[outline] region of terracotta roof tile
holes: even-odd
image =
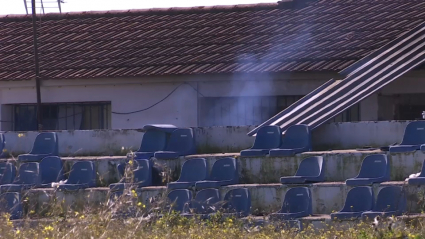
[[[339,71],[416,26],[425,20],[425,0],[287,0],[281,3],[229,6],[158,9],[119,11],[54,14],[44,14],[38,22],[38,29],[41,75],[47,79],[96,78],[103,77],[131,77],[157,75],[205,74],[245,72],[253,73],[299,71]],[[28,80],[34,77],[33,69],[32,26],[30,16],[7,15],[0,18],[0,80]],[[307,2],[301,7],[291,7],[302,1]]]

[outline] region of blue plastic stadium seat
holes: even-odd
[[[228,157],[226,158],[222,158],[217,160],[213,165],[212,170],[210,176],[208,180],[200,181],[196,182],[195,186],[196,190],[208,188],[218,188],[224,186],[235,184],[239,183],[239,179],[237,163],[236,159]]]
[[[142,159],[144,160],[137,160],[137,167],[134,171],[133,169],[134,180],[134,184],[136,184],[138,188],[139,187],[143,187],[152,186],[152,169],[153,163],[151,160],[147,159]]]
[[[382,188],[378,193],[377,200],[375,205],[372,211],[362,213],[362,220],[368,219],[372,219],[378,216],[384,217],[399,216],[406,211],[406,207],[407,205],[405,192],[403,191],[402,187],[394,186],[388,186]]]
[[[414,178],[409,178],[408,180],[408,184],[411,185],[425,185],[425,160],[422,165],[422,168],[420,173],[418,177]]]
[[[149,129],[143,134],[141,145],[137,152],[133,153],[135,154],[135,159],[148,159],[154,156],[154,152],[161,151],[165,150],[167,140],[167,136],[166,132],[155,129]]]
[[[170,189],[187,189],[191,187],[194,187],[197,181],[201,181],[206,179],[208,174],[208,169],[206,159],[202,158],[193,158],[195,159],[190,159],[185,161],[182,166],[181,173],[179,179],[175,182],[171,182],[167,184],[167,188]]]
[[[331,213],[331,220],[349,220],[358,219],[364,212],[372,210],[374,205],[374,198],[372,188],[367,186],[357,187],[353,188],[348,192],[343,209],[336,213]]]
[[[422,144],[420,148],[420,149],[424,154],[425,152],[425,144]]]
[[[269,216],[271,220],[292,220],[308,216],[312,214],[312,200],[310,190],[306,187],[297,187],[291,188],[286,193],[282,207],[277,213],[274,213]]]
[[[279,149],[271,149],[269,153],[270,156],[292,156],[304,152],[311,151],[311,136],[309,128],[307,125],[301,125],[294,125],[289,127],[286,131],[284,135],[282,140],[282,144],[280,145]]]
[[[224,199],[224,205],[222,206],[222,210],[224,211],[223,215],[226,216],[245,217],[249,215],[250,214],[251,202],[251,196],[249,190],[246,188],[239,188],[237,189],[232,189],[225,194]]]
[[[169,192],[167,196],[168,199],[172,210],[178,212],[182,213],[185,207],[192,199],[192,192],[186,189],[177,189]]]
[[[136,168],[133,172],[133,180],[131,181],[124,181],[119,183],[115,183],[110,185],[110,190],[116,192],[120,195],[122,195],[122,190],[123,191],[125,187],[135,186],[139,188],[144,187],[152,186],[152,166],[153,162],[149,159],[136,159],[135,162]],[[121,173],[124,174],[124,172]]]
[[[15,178],[16,173],[16,169],[14,165],[8,162],[1,162],[0,165],[0,185],[9,184],[11,184]]]
[[[346,184],[350,186],[362,186],[371,185],[374,183],[380,183],[385,182],[390,180],[390,168],[388,160],[386,154],[375,154],[373,155],[369,155],[363,160],[359,174],[354,178],[346,180]]]
[[[0,158],[7,158],[8,154],[5,151],[5,138],[3,134],[1,132],[0,134]]]
[[[23,162],[38,162],[42,160],[44,158],[48,156],[58,156],[58,139],[56,133],[52,132],[48,132],[50,133],[42,133],[38,134],[34,142],[33,148],[29,154],[25,154],[21,155],[18,156],[18,161]]]
[[[124,163],[118,163],[120,164],[116,164],[118,165],[116,166],[119,178],[119,179],[123,178],[125,174],[125,170],[126,164]]]
[[[58,182],[62,180],[64,180],[63,169],[63,164],[61,160],[58,156],[49,156],[41,160],[40,165],[41,179],[41,183],[43,187],[51,187],[52,182]]]
[[[154,154],[154,157],[158,159],[175,159],[181,156],[191,155],[196,153],[196,150],[193,133],[193,130],[189,128],[179,128],[172,132],[166,147],[165,151],[159,151]]]
[[[20,219],[22,218],[23,214],[23,210],[21,201],[20,196],[20,194],[16,192],[8,192],[0,194],[0,212],[4,213],[8,213],[11,215],[9,219],[11,220]]]
[[[302,160],[296,173],[295,176],[287,177],[281,177],[280,180],[282,184],[297,184],[310,183],[323,182],[325,178],[324,176],[325,170],[325,163],[322,156],[314,156],[312,157],[306,158]]]
[[[196,194],[195,199],[191,201],[188,205],[184,210],[184,215],[187,216],[193,216],[194,214],[199,215],[203,218],[207,218],[209,213],[214,213],[215,211],[216,204],[220,201],[220,194],[218,190],[219,189],[208,188],[210,189],[204,189],[200,191]]]
[[[403,139],[400,145],[398,145],[390,146],[389,149],[390,153],[394,153],[411,152],[418,150],[419,150],[422,144],[425,144],[425,121],[416,121],[414,122],[410,122],[406,127],[404,134]]]
[[[72,165],[68,180],[63,184],[59,185],[58,189],[61,190],[65,190],[70,191],[88,188],[97,186],[96,185],[96,174],[94,166],[94,163],[90,161],[81,161],[77,162]]]
[[[5,184],[0,186],[0,191],[1,193],[8,192],[19,192],[23,190],[27,190],[31,188],[35,188],[40,186],[41,184],[41,176],[39,167],[39,163],[33,162],[29,163],[25,163],[21,164],[18,171],[18,175],[15,179],[11,184]]]
[[[245,157],[264,156],[268,154],[269,154],[270,149],[278,148],[281,144],[282,134],[281,135],[281,130],[279,126],[271,125],[269,126],[264,126],[260,128],[257,132],[253,146],[249,149],[243,150],[240,153],[240,155]]]

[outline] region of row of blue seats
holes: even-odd
[[[56,183],[64,179],[63,166],[61,159],[56,156],[50,156],[43,159],[39,162],[22,163],[19,167],[17,176],[16,173],[16,168],[12,163],[6,162],[0,163],[0,193],[7,192],[20,192],[31,188],[52,187],[52,183]],[[77,190],[96,186],[96,174],[93,162],[89,161],[80,161],[73,164],[67,179],[65,183],[59,185],[58,190]]]
[[[178,128],[172,125],[147,125],[142,128],[146,131],[142,139],[141,145],[137,152],[134,153],[136,159],[148,159],[152,157],[155,157],[159,159],[172,159],[196,153],[196,148],[194,140],[193,130],[189,128]],[[56,132],[44,132],[37,135],[31,150],[28,154],[23,154],[18,156],[18,161],[23,162],[39,162],[44,158],[50,156],[59,156],[58,145],[58,138]],[[2,158],[9,157],[4,151],[6,141],[4,135],[0,133],[0,152],[2,152],[0,156]]]
[[[60,181],[64,178],[62,161],[57,157],[50,156],[43,159],[39,163],[35,162],[24,163],[20,165],[17,176],[14,175],[16,170],[11,163],[2,163],[0,167],[2,171],[1,178],[1,183],[7,183],[0,186],[0,212],[7,212],[11,215],[10,220],[22,218],[23,213],[22,208],[22,203],[21,199],[24,191],[32,188],[51,187],[52,183]],[[93,162],[89,161],[81,161],[73,164],[68,178],[65,183],[59,185],[58,190],[74,191],[75,190],[93,187],[96,185],[96,175]]]
[[[226,205],[222,208],[226,212],[238,217],[245,217],[250,214],[251,198],[249,190],[245,188],[232,189],[227,192],[221,204],[219,189],[208,188],[198,191],[194,199],[191,191],[187,189],[176,189],[169,192],[167,196],[170,201],[173,205],[172,209],[180,213],[184,216],[193,215],[197,215],[203,218],[207,218],[213,213],[220,209],[220,205]],[[338,212],[331,214],[331,220],[349,220],[361,218],[364,219],[368,218],[371,219],[379,215],[385,217],[398,216],[406,212],[406,197],[402,187],[394,186],[383,187],[378,193],[376,201],[375,200],[372,188],[367,186],[353,187],[348,193],[343,208]],[[295,187],[289,189],[285,195],[281,209],[277,212],[269,215],[270,220],[293,220],[298,219],[312,215],[312,196],[309,188],[305,187]]]
[[[366,156],[362,162],[359,174],[356,177],[346,180],[346,184],[350,186],[364,186],[390,181],[390,175],[391,169],[390,164],[385,154],[374,154]],[[312,156],[314,157],[309,157],[302,160],[295,175],[296,176],[284,177],[279,178],[282,184],[298,184],[324,182],[325,180],[325,164],[322,156]],[[422,164],[421,172],[416,177],[408,178],[407,181],[409,185],[425,185],[425,159]]]
[[[288,128],[283,135],[279,126],[271,125],[263,126],[257,131],[255,140],[253,145],[250,149],[242,150],[241,152],[241,156],[249,157],[270,155],[271,156],[292,156],[303,152],[312,151],[311,136],[309,126],[300,124],[302,125],[294,125]],[[425,152],[425,121],[416,121],[414,122],[410,122],[406,127],[401,144],[396,145],[392,145],[388,147],[383,147],[383,149],[387,148],[392,153],[412,152],[418,150]]]
[[[170,189],[187,189],[193,187],[198,190],[208,188],[217,188],[238,183],[239,181],[237,162],[235,158],[226,157],[217,160],[213,165],[210,175],[208,175],[208,171],[207,160],[204,158],[196,158],[187,160],[183,165],[179,179],[175,182],[168,183],[167,187]],[[122,191],[127,187],[141,187],[152,186],[152,160],[148,159],[136,159],[135,168],[133,171],[133,177],[131,182],[123,182],[111,184],[109,189],[112,191]],[[124,166],[121,164],[117,166],[122,176],[124,173]]]
[[[185,189],[193,187],[197,190],[207,188],[217,188],[228,185],[237,184],[239,179],[236,158],[227,158],[217,159],[212,168],[211,175],[208,177],[208,170],[207,161],[203,158],[197,158],[188,160],[183,164],[180,177],[176,182],[172,182],[167,185],[169,189]],[[50,156],[45,158],[38,163],[34,162],[21,164],[19,171],[19,176],[15,179],[16,168],[10,163],[0,163],[0,186],[0,192],[9,191],[18,191],[28,188],[43,187],[50,186],[52,182],[57,182],[63,179],[63,167],[62,162],[59,157]],[[390,169],[386,154],[376,154],[367,156],[362,163],[360,171],[357,177],[347,180],[346,184],[352,186],[370,185],[374,183],[381,183],[390,180]],[[325,164],[321,156],[316,156],[303,159],[294,177],[283,177],[279,180],[284,184],[296,184],[320,182],[324,181]],[[96,173],[94,167],[93,162],[89,161],[75,163],[72,167],[70,176],[66,183],[59,186],[59,189],[72,190],[96,186]],[[152,186],[152,160],[143,159],[145,160],[135,160],[137,167],[133,172],[134,176],[132,183],[140,187]],[[417,177],[408,180],[409,184],[425,184],[425,170],[422,170],[421,174]],[[109,185],[111,189],[123,190],[126,182]]]
[[[374,183],[381,183],[390,180],[390,167],[389,163],[385,154],[376,154],[372,155],[368,155],[362,162],[361,167],[359,174],[355,178],[347,179],[346,184],[350,186],[370,185]],[[325,163],[322,156],[312,156],[302,160],[295,175],[296,176],[285,177],[281,177],[280,181],[283,184],[299,184],[310,183],[325,182]]]
[[[18,156],[18,161],[23,162],[38,162],[47,157],[52,156],[59,156],[58,147],[58,138],[56,133],[52,132],[44,133],[39,133],[36,137],[31,150],[28,154],[23,154]],[[0,133],[0,152],[2,152],[0,156],[1,158],[5,158],[9,156],[5,151],[5,147],[6,141],[4,135]]]
[[[259,129],[256,134],[255,140],[253,145],[250,149],[242,150],[240,153],[241,156],[248,157],[255,157],[268,155],[273,156],[292,156],[296,154],[312,150],[311,141],[311,134],[308,125],[294,125],[290,127],[286,130],[283,135],[280,127],[272,125],[270,126],[264,126]]]
[[[172,125],[147,125],[142,128],[145,130],[140,148],[134,153],[135,159],[148,159],[152,157],[162,159],[172,159],[197,153],[192,129],[188,128],[178,128]],[[274,156],[290,156],[307,151],[311,151],[311,134],[308,126],[304,125],[295,125],[288,128],[283,135],[279,126],[263,126],[258,131],[252,148],[241,151],[241,156],[263,156],[267,155]],[[49,156],[58,156],[58,138],[55,132],[48,132],[38,134],[35,140],[31,151],[27,154],[19,155],[17,159],[21,162],[38,162],[42,159]],[[388,148],[391,153],[406,152],[421,150],[425,151],[425,121],[417,121],[407,124],[401,145],[393,145]],[[3,152],[5,141],[4,135],[0,133],[0,152]],[[4,153],[0,154],[4,157]]]
[[[244,188],[230,189],[225,195],[222,202],[219,190],[214,188],[210,188],[206,189],[203,189],[196,193],[195,199],[189,189],[176,189],[171,191],[166,195],[171,205],[171,209],[182,214],[184,216],[189,217],[187,216],[201,215],[201,217],[205,218],[218,211],[224,212],[226,216],[245,217],[249,215],[251,206],[251,196],[248,189]]]
[[[410,122],[406,127],[403,137],[402,141],[401,143],[397,145],[393,145],[389,147],[389,151],[392,153],[396,153],[411,152],[418,150],[425,152],[425,121],[413,121],[415,122]]]

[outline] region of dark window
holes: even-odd
[[[422,120],[422,112],[425,111],[425,105],[399,105],[398,108],[398,114],[396,119],[399,120]]]
[[[200,98],[199,107],[199,122],[200,126],[231,126],[254,125],[258,125],[269,119],[295,102],[304,96],[264,96],[262,97],[208,97]],[[356,105],[347,110],[330,121],[332,122],[355,121],[360,121],[360,115],[359,104]]]
[[[111,104],[108,102],[100,102],[98,103],[74,103],[52,104],[43,104],[42,110],[43,130],[75,130],[98,129],[109,129],[111,126]],[[13,121],[14,125],[13,127],[15,131],[28,131],[37,130],[37,108],[36,104],[19,104],[13,106],[14,117]]]

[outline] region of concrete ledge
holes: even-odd
[[[366,146],[371,146],[376,147],[387,146],[397,142],[401,142],[405,128],[409,121],[363,121],[357,122],[327,123],[312,131],[312,137],[313,149],[318,150],[339,149],[360,148]],[[59,140],[59,151],[62,157],[75,156],[100,156],[125,155],[130,151],[134,151],[139,148],[143,134],[143,130],[137,129],[127,129],[125,130],[79,130],[57,131]],[[236,126],[234,127],[219,126],[215,127],[193,127],[198,153],[217,153],[236,152],[251,147],[255,138],[246,135],[256,126]],[[38,132],[16,132],[10,131],[4,133],[6,141],[6,150],[14,156],[30,151],[34,140]]]
[[[63,210],[82,210],[85,208],[95,208],[107,202],[109,189],[105,187],[103,188],[93,188],[71,192],[64,192],[51,189],[36,189],[30,190],[23,196],[28,198],[29,204],[28,211],[35,211],[38,215],[48,211],[53,207],[59,207]],[[240,184],[220,188],[220,192],[223,199],[226,192],[235,188],[248,188],[251,194],[251,214],[256,216],[269,214],[279,210],[283,202],[286,193],[288,189],[299,185],[295,185],[291,186],[278,184]],[[342,182],[336,182],[332,183],[318,183],[304,186],[309,187],[312,193],[313,205],[313,214],[328,214],[338,211],[342,208],[346,198],[347,193],[351,187]],[[421,203],[425,194],[425,187],[410,186],[403,182],[390,182],[386,183],[373,185],[376,198],[378,192],[382,187],[391,185],[404,186],[407,192],[408,208],[408,212],[413,213],[421,212],[424,206]],[[159,186],[157,187],[149,187],[137,189],[138,200],[150,207],[152,201],[156,203],[167,194],[167,190],[165,186]]]

